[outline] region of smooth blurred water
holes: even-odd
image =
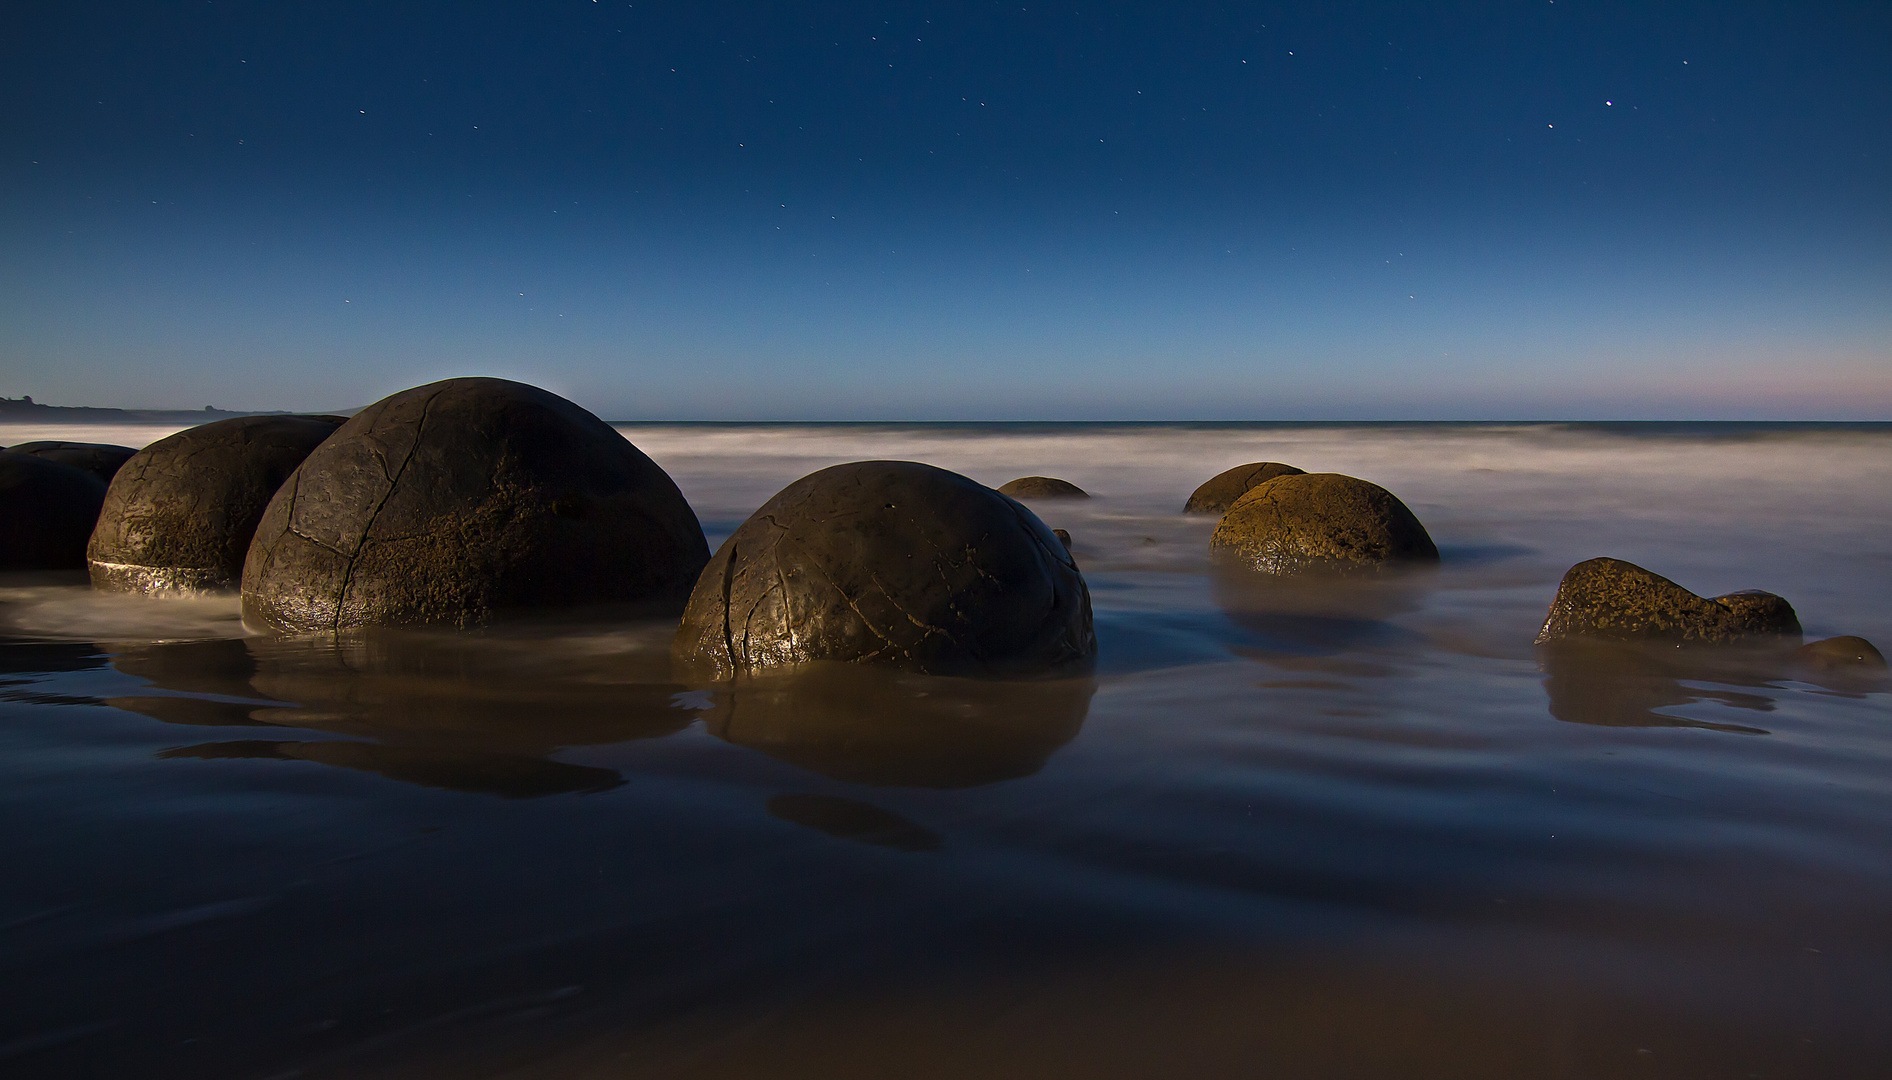
[[[532,625],[469,633],[380,633],[323,641],[248,637],[231,600],[135,601],[44,578],[0,583],[0,986],[0,1074],[28,1076],[1742,1076],[1887,1076],[1892,1056],[1892,697],[1881,680],[1815,682],[1766,660],[1702,664],[1661,654],[1541,655],[1530,643],[1564,568],[1598,554],[1634,560],[1703,594],[1764,587],[1792,600],[1811,638],[1846,632],[1892,643],[1892,428],[1742,425],[634,426],[621,430],[675,476],[716,544],[774,490],[817,467],[862,457],[925,460],[995,485],[1027,473],[1068,478],[1096,498],[1033,504],[1049,525],[1069,529],[1094,600],[1101,650],[1094,678],[1000,685],[827,670],[737,691],[672,682],[666,625]],[[1210,572],[1207,520],[1178,513],[1193,486],[1234,463],[1271,459],[1381,482],[1424,519],[1446,558],[1439,570],[1340,590],[1283,590]],[[137,443],[165,432],[89,429],[65,439]]]

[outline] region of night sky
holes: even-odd
[[[871,4],[62,2],[27,1],[0,36],[0,393],[58,403],[144,407],[344,408],[448,374],[496,374],[543,384],[612,419],[1892,418],[1892,5],[1543,2],[1460,4]]]

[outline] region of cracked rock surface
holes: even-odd
[[[1780,637],[1798,639],[1802,630],[1791,604],[1775,594],[1748,590],[1711,598],[1702,597],[1665,578],[1632,563],[1610,558],[1594,558],[1577,564],[1565,573],[1536,642],[1542,644],[1579,637],[1623,641],[1653,640],[1678,643],[1719,644]]]
[[[23,453],[73,466],[97,477],[102,483],[109,484],[120,467],[138,452],[134,448],[110,444],[86,443],[56,441],[39,441],[19,444],[9,448],[10,452]]]
[[[1397,497],[1375,484],[1346,475],[1330,473],[1276,475],[1237,498],[1211,535],[1211,551],[1248,568],[1271,574],[1293,574],[1313,570],[1375,569],[1388,564],[1437,563],[1440,554],[1423,525]]]
[[[1096,650],[1088,588],[1064,544],[1023,504],[958,474],[914,462],[870,461],[833,466],[797,480],[760,507],[717,551],[695,586],[674,646],[677,658],[717,679],[820,659],[878,664],[929,674],[991,675],[1027,673],[1089,662]]]
[[[1186,502],[1184,513],[1224,513],[1242,496],[1255,487],[1278,476],[1303,474],[1303,470],[1278,462],[1258,462],[1237,466],[1218,474],[1199,486]]]
[[[105,485],[93,475],[75,467],[29,454],[0,451],[0,570],[74,570],[84,568],[87,543],[106,493]]]
[[[376,625],[475,625],[504,614],[589,605],[627,605],[646,613],[677,613],[709,555],[699,521],[670,477],[618,432],[576,404],[535,387],[499,379],[462,377],[403,391],[363,410],[302,463],[270,503],[243,566],[243,615],[250,624],[293,633]]]
[[[150,592],[215,590],[236,587],[253,534],[272,496],[301,462],[342,424],[342,418],[323,416],[250,416],[217,421],[183,431],[145,447],[124,463],[113,477],[86,554],[94,587],[111,591]]]

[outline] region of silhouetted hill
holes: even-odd
[[[203,422],[232,417],[255,415],[290,415],[290,410],[228,410],[207,406],[202,410],[135,410],[74,406],[54,406],[36,402],[28,395],[18,399],[0,397],[0,421],[56,423],[146,422]],[[357,410],[335,411],[330,415],[350,415]]]

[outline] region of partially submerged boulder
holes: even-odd
[[[1375,570],[1390,564],[1437,563],[1439,552],[1422,524],[1400,500],[1380,486],[1347,475],[1329,473],[1293,474],[1278,475],[1245,493],[1231,506],[1211,536],[1211,552],[1233,563],[1265,573],[1281,575],[1320,570],[1337,571]]]
[[[817,660],[863,662],[934,674],[993,674],[1032,671],[1089,661],[1096,649],[1088,590],[1068,550],[1038,518],[1019,503],[956,473],[913,462],[867,461],[835,466],[797,480],[764,504],[721,546],[696,584],[675,643],[675,656],[717,678]]]
[[[211,591],[236,587],[254,531],[275,492],[306,456],[341,426],[339,417],[281,415],[236,417],[185,430],[145,447],[124,463],[113,479],[85,556],[95,589],[146,593]]]
[[[110,444],[52,441],[36,441],[20,444],[7,448],[9,452],[23,453],[73,466],[97,477],[102,483],[109,484],[121,466],[138,452],[134,448]]]
[[[1010,481],[996,489],[1001,493],[1016,499],[1039,499],[1090,498],[1089,494],[1078,486],[1061,479],[1042,476],[1027,476]]]
[[[1536,642],[1543,644],[1573,638],[1715,644],[1800,637],[1801,627],[1790,603],[1775,594],[1748,590],[1712,598],[1700,597],[1672,581],[1632,563],[1610,558],[1597,558],[1576,564],[1564,576]]]
[[[474,625],[502,615],[586,605],[617,605],[656,615],[678,612],[709,555],[699,521],[670,477],[617,431],[574,403],[539,388],[499,379],[460,377],[397,393],[363,410],[306,459],[267,507],[244,566],[243,617],[254,625],[293,632],[377,625]]]
[[[1278,476],[1303,474],[1304,470],[1278,462],[1256,462],[1237,466],[1216,475],[1198,487],[1186,501],[1184,513],[1225,513],[1233,504],[1250,490]]]
[[[1794,652],[1792,659],[1796,666],[1818,671],[1852,671],[1865,672],[1886,671],[1887,662],[1883,654],[1868,640],[1858,636],[1844,635],[1806,643]]]
[[[76,570],[84,568],[86,545],[106,495],[106,486],[96,476],[70,465],[29,454],[0,451],[0,570]]]

